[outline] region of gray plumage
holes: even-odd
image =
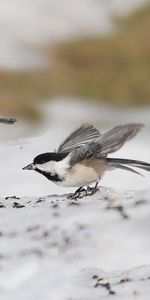
[[[65,140],[59,147],[57,151],[58,152],[71,152],[72,150],[87,146],[94,140],[95,140],[98,138],[100,138],[101,134],[98,130],[91,125],[87,124],[89,125],[83,125],[80,127],[70,135]]]
[[[147,171],[150,171],[150,164],[142,161],[128,159],[114,158],[106,158],[106,160],[107,162],[115,165],[120,164],[131,165],[131,166],[143,169]]]
[[[85,159],[93,157],[94,158],[103,158],[107,156],[107,154],[114,152],[122,147],[125,142],[129,140],[136,135],[143,126],[143,124],[128,124],[126,125],[118,126],[114,128],[106,133],[102,135],[97,129],[90,125],[86,125],[82,126],[68,137],[59,148],[57,152],[71,152],[71,158],[70,162],[71,166]]]
[[[91,125],[83,125],[69,136],[62,144],[59,148],[57,152],[70,152],[71,154],[70,165],[73,166],[77,163],[81,162],[89,158],[106,159],[106,162],[110,168],[116,167],[114,168],[122,169],[133,172],[137,174],[142,175],[140,173],[124,165],[124,164],[129,165],[140,168],[145,170],[150,171],[150,165],[143,162],[131,160],[119,159],[107,159],[107,155],[116,151],[120,149],[124,144],[124,143],[128,141],[136,135],[141,129],[143,126],[143,124],[130,124],[118,126],[103,134],[102,134],[95,128]]]
[[[128,171],[141,176],[143,177],[144,176],[140,173],[136,171],[130,167],[124,166],[126,165],[116,164],[115,162],[114,167],[115,168]],[[111,164],[112,169],[113,168],[113,164]],[[123,160],[120,162],[123,163]]]
[[[128,125],[118,126],[116,127],[106,133],[100,137],[101,138],[97,140],[97,143],[99,143],[103,146],[102,147],[101,155],[106,155],[109,153],[110,153],[114,152],[118,150],[122,147],[124,143],[132,138],[140,131],[143,126],[143,124],[126,124]]]

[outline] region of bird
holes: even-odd
[[[112,158],[108,157],[109,154],[114,152],[121,148],[124,144],[135,136],[141,130],[144,125],[139,123],[135,124],[129,124],[117,126],[103,134],[91,124],[84,124],[68,136],[55,152],[50,152],[39,154],[34,158],[33,162],[24,167],[23,170],[33,170],[45,176],[49,180],[58,185],[65,187],[76,187],[77,189],[74,193],[70,194],[68,198],[76,199],[86,195],[90,195],[95,194],[98,190],[98,183],[106,171],[116,169],[120,169],[132,172],[141,175],[140,173],[132,168],[133,167],[150,171],[150,164],[142,161],[124,158]],[[94,183],[96,184],[93,188],[89,186]]]

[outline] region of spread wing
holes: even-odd
[[[88,145],[85,145],[84,147],[76,149],[75,150],[71,152],[70,159],[70,165],[72,166],[88,158],[90,158],[95,157],[95,158],[99,156],[99,157],[103,157],[100,155],[100,153],[102,149],[101,145],[97,143],[93,142]],[[106,156],[102,156],[104,157]]]
[[[143,126],[143,124],[126,124],[128,125],[118,126],[116,127],[104,134],[95,139],[90,143],[89,144],[85,144],[82,148],[76,149],[73,150],[71,154],[70,164],[73,166],[74,164],[79,162],[85,159],[93,157],[96,158],[100,158],[105,157],[110,153],[114,152],[121,148],[125,142],[129,140],[136,135]]]
[[[101,155],[106,155],[110,153],[112,153],[120,149],[124,144],[126,142],[134,137],[141,129],[144,125],[142,124],[125,124],[127,125],[118,126],[107,132],[98,139],[97,140],[96,142],[101,144],[102,146]]]
[[[68,137],[65,140],[59,147],[57,151],[58,152],[71,152],[76,149],[83,148],[86,146],[88,147],[88,146],[92,141],[97,139],[101,137],[101,135],[99,131],[91,125],[83,125],[75,131]]]

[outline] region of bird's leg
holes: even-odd
[[[97,188],[98,184],[98,182],[96,182],[95,187],[93,187],[87,186],[87,196],[93,195],[100,190]]]
[[[68,199],[72,199],[83,198],[81,197],[82,193],[82,192],[86,192],[86,191],[83,187],[79,187],[75,192],[67,197]]]

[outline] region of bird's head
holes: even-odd
[[[34,170],[36,171],[41,170],[47,165],[49,165],[50,168],[50,162],[57,161],[54,158],[54,153],[43,153],[39,155],[34,158],[33,162],[24,167],[23,170]]]
[[[58,168],[57,162],[61,161],[66,157],[66,153],[57,153],[53,152],[55,153],[44,153],[39,155],[34,158],[33,162],[24,167],[23,170],[33,170],[43,175],[49,179],[49,180],[56,181],[61,181],[62,179],[61,174],[62,176],[62,173],[59,165],[59,167]]]
[[[58,153],[55,152],[51,153],[43,153],[39,155],[34,158],[33,162],[24,167],[23,170],[27,170],[44,171],[48,172],[52,171],[56,163],[62,160],[66,157],[66,153]]]

